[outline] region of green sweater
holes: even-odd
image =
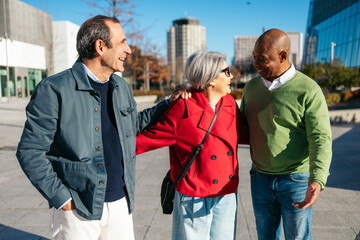
[[[271,91],[265,87],[260,76],[249,81],[246,85],[244,90],[240,108],[248,123],[250,135],[250,150],[254,168],[261,173],[272,174],[286,174],[300,172],[310,172],[309,182],[319,182],[323,189],[328,176],[332,153],[331,144],[332,146],[331,129],[327,106],[322,92],[317,83],[302,73],[297,71],[293,78],[280,87]]]

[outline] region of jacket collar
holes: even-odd
[[[82,60],[79,57],[76,62],[74,64],[71,69],[73,76],[77,84],[77,86],[78,90],[82,90],[87,91],[93,90],[93,89],[90,84],[89,79],[84,68]],[[113,88],[115,88],[118,86],[116,81],[115,80],[116,77],[115,77],[113,73],[110,77],[110,83]]]
[[[93,90],[91,86],[87,75],[85,71],[84,67],[80,58],[78,58],[76,62],[74,64],[71,69],[73,76],[77,84],[78,91],[79,90]]]

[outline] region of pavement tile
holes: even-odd
[[[313,227],[311,231],[312,239],[317,240],[315,239],[323,240],[327,239],[336,240],[351,240],[355,239],[356,235],[356,233],[352,230],[348,228],[317,228]]]
[[[137,179],[136,184],[141,185],[155,185],[161,187],[162,182],[167,172],[167,170],[160,170],[152,168],[151,168],[144,172],[144,173],[141,177]]]
[[[156,210],[146,210],[144,209],[140,211],[134,211],[133,216],[134,227],[135,226],[149,226],[151,225],[153,220],[156,213]]]
[[[348,226],[357,233],[360,233],[360,209],[357,211],[347,211],[333,210],[334,215],[335,215],[341,219],[344,225],[344,226]]]
[[[360,196],[360,192],[358,191],[352,191],[345,189],[331,188],[329,187],[319,194],[321,195],[321,200],[328,204],[330,209],[334,210],[355,211],[359,211]]]
[[[39,194],[39,195],[34,197],[32,196],[16,196],[11,198],[11,205],[8,206],[0,205],[0,212],[2,208],[3,209],[7,208],[12,209],[27,209],[44,208],[48,208],[48,204],[46,200]],[[0,202],[6,202],[9,198],[5,196],[1,196],[0,198]]]
[[[24,174],[23,174],[17,178],[13,178],[9,179],[7,184],[2,184],[0,188],[0,196],[14,197],[17,196],[39,196],[40,194],[32,185],[28,179],[27,180]]]
[[[171,224],[167,223],[165,223],[162,225],[151,226],[148,231],[144,239],[145,240],[167,240],[171,239]]]
[[[26,215],[30,212],[31,212],[31,209],[13,209],[7,208],[9,209],[1,209],[0,212],[1,212],[0,217],[0,224],[6,225],[9,226],[14,226],[17,221]]]
[[[50,219],[51,219],[49,209],[47,208],[40,208],[38,209],[33,209],[21,218],[16,221],[16,222],[12,225],[16,227],[20,226],[24,226],[28,227],[33,226],[40,226],[49,227]]]
[[[145,236],[147,231],[148,231],[148,226],[134,226],[134,231],[135,239],[138,240],[143,240]]]
[[[152,223],[151,227],[154,226],[159,226],[166,225],[170,227],[171,230],[172,222],[172,215],[167,214],[163,214],[161,206],[159,206],[158,210],[157,210]]]
[[[345,224],[340,217],[335,214],[332,210],[324,210],[318,211],[320,210],[314,210],[313,213],[313,222],[312,227],[315,228],[319,227],[323,227],[330,228],[328,227],[340,228],[344,227],[345,229],[346,225]]]
[[[146,184],[142,185],[137,185],[136,188],[136,192],[141,196],[160,196],[160,185],[152,184]]]
[[[160,197],[150,196],[146,196],[136,195],[135,200],[135,207],[137,211],[146,210],[155,210],[159,208],[160,206]]]

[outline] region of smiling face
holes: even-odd
[[[260,36],[256,42],[254,47],[253,54],[253,64],[254,66],[262,77],[270,81],[272,81],[280,76],[289,69],[291,65],[288,58],[290,50],[290,41],[286,33],[278,29],[270,29]]]
[[[276,48],[271,48],[269,45],[256,43],[254,48],[253,55],[253,64],[256,70],[258,71],[259,75],[268,80],[271,81],[273,80],[282,74],[281,57],[281,55]]]
[[[111,36],[110,43],[110,48],[105,45],[103,47],[103,52],[101,58],[101,65],[103,66],[103,70],[108,72],[111,74],[117,71],[122,72],[124,71],[124,62],[127,55],[131,54],[131,50],[129,46],[126,41],[126,37],[120,24],[109,21],[106,21],[106,25],[109,27]]]
[[[213,92],[219,94],[221,97],[231,93],[230,83],[233,78],[233,75],[230,73],[229,77],[226,72],[220,72],[218,76],[212,81],[210,85],[212,85],[213,89],[212,88]],[[224,61],[222,65],[221,70],[226,69],[228,66],[225,61]]]

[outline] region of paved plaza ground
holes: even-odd
[[[25,113],[24,109],[28,100],[18,100],[7,103],[0,103],[0,200],[0,240],[29,240],[50,239],[48,204],[28,181],[16,160],[15,153],[25,119]],[[360,125],[356,124],[332,125],[333,139],[333,158],[326,190],[322,192],[314,207],[312,231],[312,239],[354,240],[360,231]],[[171,216],[162,214],[159,197],[161,181],[169,167],[168,158],[168,149],[165,148],[143,154],[137,157],[136,196],[136,202],[134,215],[135,235],[137,240],[163,240],[170,239],[171,233]],[[251,164],[248,146],[239,146],[238,151],[240,166],[240,183],[238,191],[239,204],[238,205],[237,238],[242,240],[257,239],[250,192],[249,176],[248,172]],[[143,103],[138,105],[140,109],[152,105]]]

